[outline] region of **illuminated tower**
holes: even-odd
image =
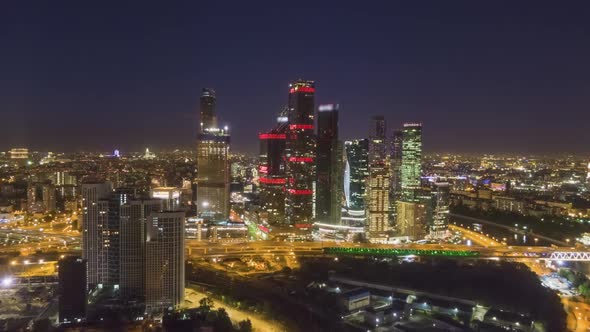
[[[449,218],[450,190],[449,183],[443,182],[439,182],[434,184],[432,193],[434,201],[433,223],[430,228],[430,235],[434,238],[442,238],[447,235],[447,231]]]
[[[348,185],[345,182],[345,191],[349,191],[346,195],[346,200],[348,213],[352,216],[364,216],[366,212],[365,210],[366,192],[366,184],[369,173],[368,168],[368,153],[369,139],[358,139],[360,140],[346,141],[345,144],[346,158],[349,172]]]
[[[82,254],[84,259],[87,260],[87,281],[90,287],[107,284],[108,273],[107,258],[108,232],[107,228],[108,222],[108,211],[109,203],[108,199],[112,190],[111,184],[107,182],[82,183],[81,189],[83,201],[82,206]]]
[[[287,164],[286,171],[287,178],[286,189],[286,214],[288,223],[298,227],[309,228],[314,216],[314,198],[315,164],[314,117],[314,98],[315,90],[313,81],[298,80],[290,84],[289,91],[288,115],[289,121],[289,127],[287,133],[285,156]]]
[[[259,186],[261,205],[264,215],[269,223],[273,224],[285,222],[285,186],[286,182],[285,161],[284,157],[286,140],[286,134],[289,124],[285,113],[277,118],[277,124],[274,129],[266,133],[259,134],[260,145],[259,168]]]
[[[211,89],[203,89],[200,106],[201,122],[201,129],[198,135],[197,150],[197,176],[196,181],[197,191],[196,204],[198,213],[211,213],[218,214],[223,218],[229,217],[229,202],[230,198],[229,187],[230,180],[229,177],[230,172],[228,159],[229,153],[230,136],[227,127],[222,129],[217,127],[217,120],[215,112],[215,92]]]
[[[420,187],[421,168],[422,156],[422,125],[414,123],[405,123],[403,129],[401,171],[401,194],[403,200],[409,201],[414,199],[417,191]]]
[[[329,104],[327,105],[320,105],[318,109],[318,126],[316,156],[316,169],[317,173],[316,188],[316,219],[322,222],[326,222],[336,224],[340,224],[341,218],[343,187],[343,168],[342,153],[343,149],[342,144],[338,139],[338,104]]]
[[[395,222],[397,213],[397,206],[396,201],[400,200],[401,194],[401,176],[402,156],[403,134],[402,130],[395,130],[392,137],[391,142],[391,176],[390,199],[390,223]]]
[[[203,88],[202,93],[200,99],[200,131],[202,132],[209,128],[217,128],[217,119],[215,109],[216,105],[216,101],[215,90],[208,88]]]
[[[158,212],[151,214],[146,230],[145,255],[145,297],[146,311],[150,312],[170,308],[177,308],[182,302],[184,298],[185,277],[184,240],[184,212]]]
[[[367,200],[367,215],[368,219],[367,228],[370,236],[374,241],[378,241],[386,236],[385,232],[389,231],[389,200],[390,178],[390,157],[386,140],[386,123],[383,116],[376,116],[371,119],[371,131],[369,141],[369,159],[368,163],[369,169]]]

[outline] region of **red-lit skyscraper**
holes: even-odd
[[[287,134],[285,154],[287,182],[286,187],[286,198],[285,203],[287,222],[298,227],[309,227],[314,217],[315,148],[314,125],[314,99],[315,89],[313,81],[298,80],[290,84],[289,89],[288,117],[289,123]]]
[[[286,173],[285,156],[286,134],[289,126],[286,114],[288,112],[284,112],[277,119],[277,124],[275,128],[268,132],[259,134],[260,145],[259,174],[260,195],[262,204],[263,216],[270,224],[285,223],[285,195]]]

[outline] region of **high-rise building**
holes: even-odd
[[[390,178],[390,158],[386,135],[386,123],[383,116],[376,116],[371,119],[370,130],[368,161],[369,174],[367,186],[367,229],[369,233],[369,237],[376,241],[384,238],[389,230],[389,200]]]
[[[180,305],[184,298],[185,277],[184,268],[184,212],[160,212],[151,214],[151,221],[147,226],[145,265],[146,272],[145,291],[146,310],[150,312],[170,308],[176,308]]]
[[[162,201],[162,209],[166,211],[177,211],[180,206],[181,189],[174,187],[158,187],[151,189],[150,195],[152,199],[157,199]]]
[[[397,217],[397,206],[396,202],[401,198],[401,178],[402,156],[403,136],[403,132],[400,130],[395,130],[392,137],[391,142],[391,177],[390,200],[390,223],[395,221]]]
[[[227,127],[223,128],[217,128],[217,119],[215,111],[215,93],[210,89],[204,89],[201,97],[200,110],[201,118],[200,125],[201,129],[198,135],[197,152],[197,176],[196,181],[197,191],[196,204],[198,213],[219,213],[226,219],[229,215],[229,208],[230,194],[229,189],[230,179],[229,152],[230,136]]]
[[[282,223],[286,222],[285,215],[285,196],[286,174],[286,165],[284,156],[286,143],[286,137],[289,124],[285,113],[277,118],[277,124],[273,130],[259,135],[260,145],[259,166],[258,170],[259,176],[259,186],[261,205],[263,212],[263,216],[270,224]]]
[[[143,200],[130,197],[128,201],[119,206],[120,212],[119,221],[120,243],[120,278],[119,278],[121,297],[126,300],[144,300],[145,290],[145,253],[146,231],[147,226],[151,219],[152,214],[161,210],[163,201],[159,199]]]
[[[216,107],[216,99],[215,90],[208,88],[203,88],[200,99],[200,132],[204,132],[210,128],[218,128],[217,124]]]
[[[343,148],[342,143],[338,138],[338,104],[329,104],[327,105],[320,105],[318,109],[318,126],[316,156],[316,172],[317,176],[316,185],[316,219],[320,221],[335,224],[340,224],[341,220],[343,189]]]
[[[107,253],[107,249],[109,245],[108,215],[109,203],[108,199],[112,190],[111,184],[107,182],[89,182],[82,184],[81,189],[83,199],[82,206],[82,239],[83,257],[87,262],[87,281],[90,287],[92,287],[106,284],[108,278]]]
[[[58,305],[59,323],[74,323],[83,321],[86,317],[87,297],[87,264],[86,260],[76,257],[69,256],[60,260],[58,266],[58,290],[59,296]]]
[[[449,183],[445,182],[438,182],[433,185],[433,191],[432,191],[434,207],[433,218],[433,222],[430,228],[430,233],[431,237],[436,238],[442,238],[448,235],[448,231],[447,233],[449,218],[450,190]]]
[[[417,199],[413,201],[397,201],[397,227],[400,236],[408,236],[410,239],[415,240],[422,239],[426,234],[426,230],[428,219],[429,206],[430,202]]]
[[[587,188],[590,192],[590,162],[588,162],[587,169],[587,179],[586,177],[587,184]]]
[[[35,182],[28,185],[27,192],[27,210],[32,213],[44,213],[56,210],[56,190],[54,185],[48,182],[40,183]]]
[[[407,200],[412,200],[415,198],[416,192],[420,189],[422,153],[422,125],[415,123],[406,123],[403,127],[402,158],[401,171],[401,183],[402,199]]]
[[[348,172],[348,176],[345,180],[344,186],[346,203],[347,213],[353,216],[364,216],[366,212],[366,183],[369,175],[368,164],[368,159],[369,139],[358,139],[360,140],[345,141],[346,160]]]
[[[290,84],[289,89],[288,117],[289,123],[287,134],[285,154],[287,166],[286,171],[287,176],[285,209],[288,223],[300,227],[309,227],[314,217],[315,154],[314,123],[314,101],[315,89],[313,81],[298,80]]]

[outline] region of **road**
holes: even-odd
[[[450,216],[458,218],[476,222],[490,225],[504,229],[523,235],[527,235],[531,236],[562,246],[569,246],[569,243],[544,236],[536,233],[530,232],[526,232],[517,228],[496,223],[488,220],[460,215],[451,213]]]
[[[215,308],[225,308],[230,317],[235,324],[240,321],[250,319],[255,332],[277,332],[286,331],[286,329],[277,324],[267,320],[260,316],[237,309],[231,307],[217,300],[213,300]],[[186,308],[193,308],[198,306],[199,301],[207,295],[189,286],[190,288],[185,288],[185,302]],[[193,303],[186,302],[188,300]]]
[[[563,304],[567,317],[567,326],[569,331],[578,332],[587,332],[590,328],[589,320],[590,316],[590,305],[586,303],[574,301],[570,298],[560,294],[560,298]],[[471,240],[475,243],[502,246],[507,246],[480,233],[469,230],[465,228],[454,225],[449,226],[452,230],[459,231],[467,238]],[[521,260],[534,272],[540,276],[552,273],[544,264],[539,264],[531,260]]]

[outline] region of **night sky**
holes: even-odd
[[[156,149],[195,146],[199,94],[202,86],[217,89],[219,124],[228,124],[233,134],[233,151],[256,152],[258,148],[257,133],[270,129],[278,112],[287,102],[288,82],[299,77],[316,81],[316,103],[341,103],[340,125],[342,139],[367,136],[370,115],[385,114],[389,132],[405,121],[423,122],[425,151],[472,152],[523,152],[527,153],[590,152],[590,1],[491,1],[436,1],[353,1],[274,1],[266,3],[251,1],[6,1],[0,4],[0,151],[19,146],[48,151],[95,151]],[[289,3],[291,8],[277,6]]]

